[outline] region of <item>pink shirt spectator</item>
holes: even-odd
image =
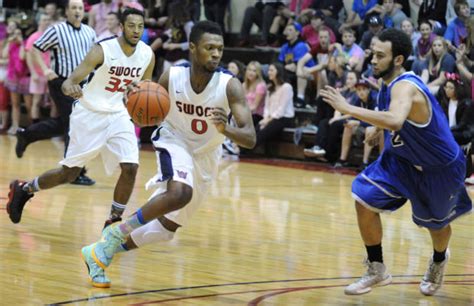
[[[256,110],[252,111],[252,114],[257,114],[261,116],[263,116],[264,110],[266,91],[266,85],[264,82],[260,82],[262,83],[257,84],[255,90],[256,91],[251,91],[247,92],[246,96],[248,105],[251,109],[254,109],[256,101],[256,95],[259,94],[263,96],[263,98]]]
[[[310,53],[314,56],[315,56],[319,53],[327,53],[327,50],[322,50],[321,46],[320,48],[319,36],[318,32],[310,25],[312,24],[307,24],[309,25],[304,26],[301,35],[304,41],[306,41],[309,45],[311,49]],[[325,26],[324,25],[324,29],[328,30],[330,37],[330,44],[332,44],[336,42],[336,37],[333,31],[329,28]]]
[[[292,86],[288,83],[284,83],[283,85],[270,95],[267,91],[267,96],[265,101],[264,112],[264,118],[268,118],[279,119],[283,117],[290,118],[294,118],[293,95],[293,90]]]
[[[119,10],[119,5],[117,0],[112,0],[112,2],[108,4],[101,2],[94,5],[92,7],[89,13],[94,15],[94,27],[93,27],[97,35],[99,35],[103,32],[107,30],[106,23],[106,18],[109,12],[118,12]]]
[[[27,76],[29,72],[27,65],[26,66],[26,61],[20,58],[20,54],[21,44],[15,43],[10,43],[9,48],[9,59],[7,69],[7,78],[10,80],[16,80]]]
[[[32,51],[33,46],[34,42],[45,32],[41,32],[37,31],[30,35],[26,42],[25,49],[26,53]],[[50,55],[49,51],[45,52],[40,52],[43,60],[47,66],[48,67],[50,67]],[[36,73],[40,76],[44,76],[43,72],[40,66],[36,64],[34,68],[35,68]]]

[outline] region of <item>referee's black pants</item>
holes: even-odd
[[[72,106],[75,99],[69,96],[64,95],[61,89],[62,84],[67,79],[60,77],[49,81],[48,82],[49,92],[58,110],[59,117],[47,119],[31,125],[26,128],[24,133],[26,140],[30,143],[58,136],[64,136],[65,142],[65,147],[66,149],[69,141],[68,133],[69,127],[69,118],[72,111]]]

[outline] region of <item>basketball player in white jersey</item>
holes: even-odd
[[[11,219],[15,224],[20,221],[23,208],[27,200],[31,198],[34,193],[42,189],[47,189],[73,181],[87,162],[101,153],[107,175],[111,174],[119,165],[122,171],[115,188],[109,220],[119,219],[132,192],[138,167],[139,152],[133,124],[123,102],[124,93],[128,84],[142,80],[151,78],[155,60],[154,55],[150,47],[140,41],[144,28],[144,13],[135,9],[128,9],[123,12],[121,21],[123,30],[122,37],[105,40],[94,46],[82,62],[62,85],[62,89],[65,94],[77,99],[70,117],[70,141],[60,167],[46,172],[29,182],[25,182],[18,180],[12,181],[7,209]],[[94,69],[96,71],[82,90],[80,84]]]
[[[100,287],[110,287],[110,281],[104,273],[104,269],[110,264],[116,252],[129,250],[149,244],[172,239],[176,230],[187,223],[207,194],[210,186],[216,176],[223,141],[226,136],[239,145],[248,148],[254,147],[256,139],[250,111],[247,106],[244,92],[241,83],[228,72],[218,67],[224,49],[222,33],[218,24],[206,20],[195,24],[190,35],[190,65],[172,67],[161,76],[159,83],[168,90],[171,103],[170,111],[162,125],[155,131],[152,137],[157,156],[158,174],[148,182],[147,187],[158,187],[146,204],[139,209],[124,222],[114,224],[105,228],[100,241],[82,249],[82,254],[88,267],[93,286]],[[227,124],[230,111],[235,119],[236,127]]]

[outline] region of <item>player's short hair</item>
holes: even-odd
[[[402,55],[404,58],[403,62],[405,62],[412,53],[412,45],[410,37],[405,33],[400,30],[392,28],[383,30],[378,36],[378,39],[383,42],[387,42],[387,41],[391,42],[392,56],[394,58],[397,56]]]
[[[145,17],[144,12],[135,8],[126,8],[120,15],[120,22],[123,26],[124,25],[126,20],[129,15],[138,15],[142,16],[143,20]]]
[[[192,28],[189,41],[197,45],[203,34],[207,33],[214,34],[221,36],[223,36],[222,30],[218,24],[214,22],[205,20],[207,21],[200,21],[195,24]]]

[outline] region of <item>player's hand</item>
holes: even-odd
[[[371,146],[375,146],[378,144],[379,144],[381,134],[383,133],[383,130],[377,127],[373,133],[369,133],[367,134],[365,140],[364,138],[364,143],[366,143]]]
[[[76,84],[72,84],[69,82],[65,81],[62,85],[62,90],[64,94],[71,97],[75,99],[80,99],[78,98],[82,97],[82,89],[80,85]]]
[[[132,82],[126,86],[122,87],[124,88],[124,94],[122,100],[125,106],[126,106],[128,101],[128,97],[130,93],[134,93],[139,89],[137,81],[134,81]]]
[[[118,222],[122,221],[122,218],[121,217],[117,217],[115,218],[109,219],[105,221],[103,228],[104,229],[110,225],[116,222]]]
[[[343,125],[346,127],[350,128],[354,128],[360,125],[360,121],[356,120],[349,120]]]
[[[210,120],[214,125],[219,132],[222,133],[224,132],[228,121],[228,116],[226,112],[223,108],[217,107],[215,107],[211,112]]]
[[[325,88],[320,90],[320,94],[323,98],[324,101],[329,104],[335,109],[339,111],[344,114],[345,113],[346,113],[347,108],[349,105],[346,101],[346,100],[341,94],[341,93],[334,88],[330,86],[325,86]]]

